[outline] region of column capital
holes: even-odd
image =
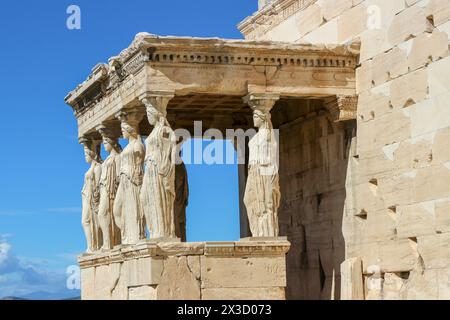
[[[117,125],[117,121],[105,121],[96,127],[96,131],[101,135],[103,139],[108,138],[114,140],[116,140],[120,138],[121,134],[120,130],[120,126]]]
[[[79,143],[83,145],[85,152],[87,151],[91,158],[98,162],[102,162],[100,152],[102,140],[97,138],[98,137],[84,135],[79,138]]]
[[[257,111],[256,110],[260,111],[264,113],[270,113],[270,112],[275,104],[280,98],[280,95],[276,93],[251,93],[249,94],[243,98],[244,102],[245,103],[249,105],[253,111]]]
[[[165,116],[167,115],[167,107],[170,100],[175,97],[175,93],[172,91],[150,91],[144,93],[139,96],[139,100],[144,104],[147,109],[150,108],[156,109],[159,112]]]
[[[117,113],[116,112],[116,117],[119,121],[127,123],[134,126],[135,124],[137,127],[144,117],[144,113],[142,109],[141,108],[133,107],[135,108],[131,108],[123,109]]]

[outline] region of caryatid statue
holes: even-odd
[[[121,243],[127,245],[136,243],[145,238],[145,231],[139,196],[142,184],[143,176],[143,169],[145,153],[145,149],[140,135],[139,128],[140,121],[143,119],[143,113],[136,109],[132,109],[122,111],[117,114],[117,118],[121,121],[121,126],[123,138],[128,140],[129,144],[125,147],[120,156],[119,185],[113,207],[114,218],[117,226],[121,229]]]
[[[173,96],[172,94],[154,96],[150,95],[145,95],[141,100],[146,107],[147,115],[149,122],[153,127],[151,134],[146,140],[145,170],[143,186],[141,192],[141,202],[150,235],[150,239],[167,238],[176,238],[174,215],[175,185],[176,139],[175,134],[167,120],[167,106],[169,101]]]
[[[96,141],[84,137],[80,139],[80,143],[84,145],[84,151],[86,162],[91,165],[85,175],[84,184],[82,191],[82,224],[86,238],[87,244],[87,253],[92,253],[99,249],[100,238],[97,217],[100,197],[99,188],[99,184],[101,173],[100,141]]]
[[[258,133],[249,141],[249,166],[247,183],[244,198],[244,202],[246,207],[249,220],[250,228],[253,237],[278,237],[279,233],[278,216],[278,211],[280,204],[280,193],[278,167],[278,146],[274,130],[272,125],[270,112],[275,103],[280,97],[274,94],[265,94],[257,95],[248,95],[244,100],[249,104],[253,111],[253,118],[254,124],[258,129]]]
[[[119,135],[110,127],[106,127],[105,125],[100,125],[96,130],[101,134],[105,151],[109,154],[102,164],[102,169],[99,183],[100,189],[100,201],[98,217],[99,226],[102,232],[103,244],[101,249],[106,250],[110,250],[115,246],[121,244],[121,235],[114,218],[113,208],[120,179],[119,175],[120,171],[120,155],[122,149],[118,141]]]

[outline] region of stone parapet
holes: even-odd
[[[194,243],[146,241],[133,246],[118,246],[112,251],[81,255],[78,260],[81,268],[82,300],[161,300],[182,299],[187,300],[246,299],[285,299],[286,275],[286,256],[291,244],[284,238],[261,239],[249,238],[236,242],[204,242]]]

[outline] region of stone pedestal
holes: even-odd
[[[249,239],[236,242],[210,242],[192,243],[170,242],[148,242],[130,246],[119,247],[110,252],[80,256],[79,261],[81,269],[82,299],[87,300],[249,300],[284,300],[286,283],[286,254],[290,247],[290,243],[282,238],[268,239]]]

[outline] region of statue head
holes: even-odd
[[[262,128],[266,126],[266,125],[270,125],[271,121],[271,117],[270,113],[265,113],[259,110],[254,110],[253,115],[254,126],[258,128]]]
[[[101,126],[97,127],[97,131],[101,134],[103,140],[103,144],[105,149],[110,154],[113,150],[119,153],[123,150],[122,149],[118,141],[118,134],[115,133],[112,129],[107,127],[104,125],[99,125]]]
[[[101,162],[100,153],[100,144],[93,140],[94,139],[89,139],[85,137],[83,137],[79,139],[80,143],[83,144],[84,148],[84,153],[86,162],[90,164],[95,161],[96,162]]]
[[[139,136],[139,125],[143,115],[142,113],[138,111],[133,109],[134,110],[128,110],[119,112],[116,116],[121,122],[121,128],[122,134],[125,139],[130,139],[131,137],[136,138]]]
[[[165,118],[165,115],[164,115],[151,105],[150,105],[146,108],[148,120],[150,124],[150,125],[154,126],[159,122],[160,122],[162,118]]]

